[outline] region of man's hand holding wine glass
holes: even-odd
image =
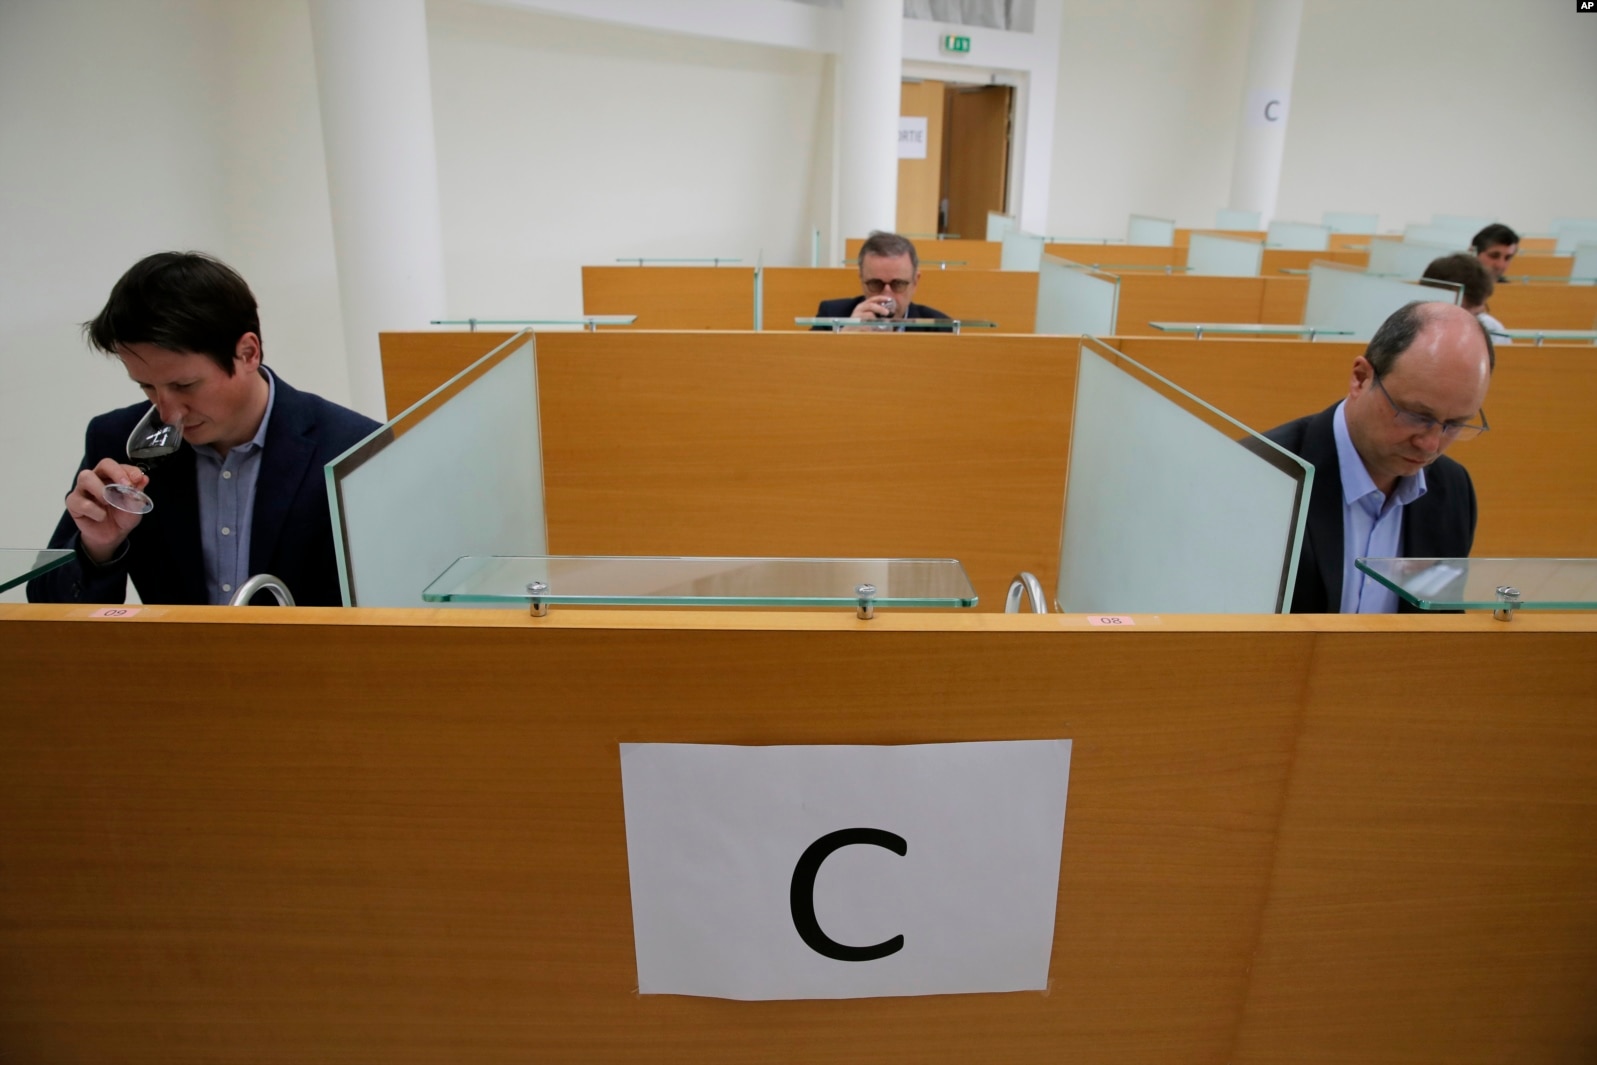
[[[78,528],[83,551],[95,563],[104,563],[114,556],[129,534],[142,521],[142,514],[127,511],[108,505],[106,501],[106,486],[113,484],[124,485],[141,491],[149,481],[148,475],[136,467],[105,458],[92,469],[79,471],[73,490],[66,498],[66,509]]]

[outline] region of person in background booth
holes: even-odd
[[[949,315],[930,307],[913,303],[913,296],[920,277],[917,252],[912,242],[898,234],[876,231],[870,234],[860,249],[859,264],[862,295],[822,301],[815,316],[822,318],[854,318],[864,322],[915,319],[949,320]],[[829,327],[815,326],[818,331]]]
[[[1461,307],[1476,315],[1485,329],[1491,334],[1495,344],[1512,343],[1511,339],[1503,335],[1504,326],[1489,313],[1488,302],[1495,289],[1495,282],[1491,273],[1477,257],[1467,253],[1458,253],[1433,260],[1422,274],[1422,280],[1439,280],[1459,285],[1461,289]]]
[[[1459,558],[1470,554],[1478,510],[1472,482],[1464,467],[1442,454],[1452,443],[1477,436],[1488,428],[1483,406],[1495,360],[1493,343],[1475,316],[1452,304],[1413,301],[1389,316],[1354,362],[1347,397],[1327,409],[1275,428],[1264,435],[1313,465],[1315,470],[1291,613],[1391,613],[1399,609],[1398,595],[1356,569],[1354,559],[1361,557]]]
[[[72,549],[74,560],[29,583],[28,596],[34,602],[123,603],[129,577],[145,604],[226,604],[248,576],[269,572],[283,581],[299,605],[340,605],[341,599],[323,466],[379,427],[377,421],[297,389],[265,367],[256,300],[242,276],[205,254],[164,252],[141,259],[117,281],[103,310],[83,328],[93,346],[118,358],[145,401],[93,418],[87,427],[85,452],[50,547]],[[151,407],[182,435],[178,449],[147,472],[126,461],[129,435]],[[142,490],[154,506],[147,514],[130,513],[106,503],[111,484]]]
[[[1519,249],[1520,238],[1514,230],[1500,223],[1494,223],[1485,227],[1476,234],[1471,243],[1471,250],[1492,273],[1495,281],[1505,282],[1508,268]]]

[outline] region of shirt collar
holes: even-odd
[[[1373,493],[1380,495],[1380,491],[1369,474],[1351,439],[1346,420],[1344,399],[1336,408],[1333,419],[1333,431],[1337,449],[1344,502],[1349,505]],[[1425,471],[1421,469],[1414,474],[1398,479],[1392,499],[1399,505],[1410,504],[1425,494],[1427,489]]]
[[[259,427],[253,438],[244,447],[264,447],[266,437],[275,401],[276,387],[275,376],[263,366],[260,370],[267,379],[269,388],[267,404]]]

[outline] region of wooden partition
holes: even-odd
[[[379,1063],[659,1062],[1210,1063],[1473,1061],[1574,1065],[1597,1057],[1590,975],[1596,970],[1597,630],[1591,618],[1140,618],[1111,632],[1075,617],[772,613],[436,611],[149,607],[121,620],[91,619],[85,607],[0,605],[0,870],[0,1045],[9,1061],[182,1064],[219,1061]],[[637,993],[618,747],[621,742],[888,744],[1060,737],[1075,741],[1047,992],[759,1003]],[[153,682],[86,699],[78,677],[112,645]]]
[[[1479,501],[1479,522],[1473,553],[1477,556],[1597,557],[1597,447],[1589,446],[1580,427],[1587,405],[1597,402],[1597,367],[1592,349],[1575,345],[1534,347],[1518,344],[1501,348],[1485,407],[1492,429],[1475,440],[1455,445],[1447,452],[1470,469]],[[1353,358],[1363,351],[1363,344],[1205,339],[1200,341],[1131,337],[1114,341],[1122,351],[1248,424],[1262,430],[1323,408],[1347,391]]]
[[[1301,324],[1307,291],[1307,278],[1281,275],[1255,278],[1239,278],[1192,276],[1158,276],[1126,272],[1121,277],[1116,329],[1122,336],[1154,333],[1149,323],[1156,321],[1186,322]]]
[[[582,271],[584,315],[636,314],[635,329],[752,329],[754,325],[754,268],[733,265],[714,267],[676,266],[583,266]]]
[[[1509,276],[1511,283],[1521,283],[1520,279],[1528,277],[1551,278],[1567,278],[1571,276],[1574,256],[1568,254],[1538,253],[1528,253],[1522,250],[1512,262]]]
[[[1190,243],[1192,233],[1200,233],[1245,240],[1263,242],[1267,236],[1266,231],[1239,230],[1230,230],[1207,228],[1195,228],[1179,227],[1174,230],[1173,244],[1178,247],[1187,247]]]
[[[943,269],[998,269],[1001,265],[1002,242],[962,238],[958,239],[934,240],[918,239],[914,241],[923,270],[928,272]],[[852,237],[845,240],[845,256],[849,261],[848,265],[857,262],[864,238]],[[947,267],[937,265],[943,262]]]
[[[1510,329],[1552,329],[1591,330],[1597,327],[1597,286],[1550,283],[1511,283],[1498,285],[1489,302],[1492,314]]]
[[[941,271],[923,269],[914,300],[957,318],[995,321],[998,331],[1008,333],[1033,333],[1036,309],[1037,272],[962,269]],[[791,330],[807,328],[793,324],[796,317],[814,317],[821,300],[861,294],[857,268],[793,268],[771,267],[763,271],[764,304],[763,323],[764,330]]]
[[[601,332],[540,334],[538,348],[550,545],[557,553],[924,556],[962,559],[987,609],[997,609],[1015,572],[1030,569],[1050,591],[1055,587],[1078,342],[1056,337]],[[1486,406],[1493,431],[1450,451],[1471,470],[1481,503],[1476,555],[1597,557],[1597,449],[1586,445],[1583,411],[1597,408],[1591,346],[1503,348]],[[1129,337],[1112,341],[1127,353],[1260,431],[1321,409],[1345,394],[1353,359],[1364,347],[1354,343]],[[415,388],[423,388],[418,367],[435,358],[438,383],[471,359],[458,334],[384,334],[384,366],[404,367]]]
[[[1114,243],[1049,243],[1044,245],[1045,254],[1112,272],[1127,268],[1163,269],[1167,267],[1181,267],[1186,265],[1186,247],[1118,244]]]
[[[1000,610],[1010,581],[1021,569],[1035,572],[1050,591],[1056,584],[1068,439],[1078,341],[1026,336],[766,333],[648,333],[618,332],[539,334],[537,345],[549,549],[554,553],[771,556],[955,557],[963,561],[986,610]],[[403,368],[412,388],[425,389],[414,368],[436,357],[438,383],[471,361],[457,334],[383,334],[384,364]]]
[[[1332,262],[1364,269],[1368,263],[1368,252],[1348,250],[1328,251],[1304,251],[1274,248],[1267,248],[1263,251],[1261,273],[1266,276],[1275,275],[1286,269],[1305,270],[1314,262]]]

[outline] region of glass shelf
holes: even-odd
[[[0,549],[0,593],[8,590],[66,564],[75,555],[72,550],[41,549]]]
[[[1166,274],[1182,273],[1191,271],[1192,267],[1186,265],[1137,263],[1085,263],[1092,268],[1106,272],[1122,271],[1133,272],[1162,272]]]
[[[797,317],[794,324],[813,328],[819,326],[836,332],[846,330],[869,330],[881,332],[922,331],[959,333],[962,328],[996,328],[996,323],[984,320],[954,319],[882,319],[868,320],[845,317]]]
[[[600,326],[621,326],[634,324],[637,315],[596,315],[566,319],[488,319],[472,318],[453,320],[430,320],[429,324],[440,326],[468,326],[470,331],[476,331],[478,326],[498,327],[509,326],[520,328],[532,328],[542,326],[559,326],[563,327],[580,326],[589,331],[595,331]]]
[[[1505,329],[1505,330],[1489,330],[1491,336],[1507,338],[1514,340],[1532,340],[1536,346],[1541,346],[1545,340],[1588,341],[1597,340],[1597,331],[1589,330],[1551,330]]]
[[[1180,333],[1190,333],[1199,339],[1206,333],[1249,336],[1307,336],[1311,339],[1317,336],[1351,336],[1352,329],[1335,329],[1304,325],[1275,324],[1223,323],[1187,323],[1154,321],[1148,324],[1161,332]]]
[[[948,260],[921,258],[917,261],[921,267],[934,266],[941,270],[945,270],[951,266],[966,266],[970,264],[965,260]],[[858,265],[859,259],[842,259],[842,266],[853,266]]]
[[[594,605],[768,607],[859,607],[861,585],[874,586],[874,607],[974,608],[978,598],[959,561],[950,559],[766,558],[565,556],[469,556],[458,559],[422,593],[428,602],[529,604],[536,598],[547,604]],[[535,594],[528,586],[541,581],[547,588]]]
[[[1397,558],[1357,558],[1355,566],[1421,610],[1497,609],[1506,606],[1497,589],[1512,588],[1520,595],[1514,609],[1572,610],[1597,608],[1597,559],[1495,558],[1409,559]]]
[[[639,257],[616,258],[616,263],[642,265],[660,265],[707,264],[714,266],[725,264],[738,264],[743,261],[739,258],[712,257],[700,258],[667,257],[663,258]]]

